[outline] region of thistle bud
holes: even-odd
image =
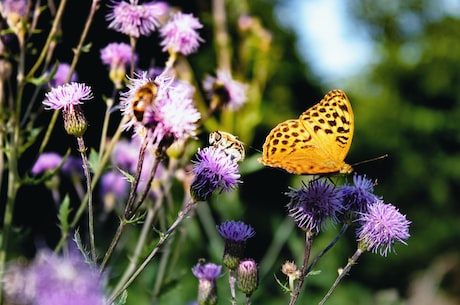
[[[64,126],[67,133],[76,137],[82,137],[88,127],[88,123],[81,108],[77,106],[73,106],[70,110],[64,110],[62,111],[64,122]]]
[[[258,287],[259,280],[258,275],[258,267],[256,263],[253,259],[244,259],[240,261],[237,270],[237,285],[240,290],[247,295],[251,295]]]

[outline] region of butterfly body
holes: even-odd
[[[209,144],[224,151],[226,155],[236,162],[242,161],[245,157],[245,151],[243,143],[235,136],[229,133],[221,131],[214,131],[209,134]]]
[[[263,146],[263,154],[259,161],[267,166],[278,167],[294,174],[316,174],[321,175],[337,173],[352,173],[352,167],[344,161],[351,145],[354,129],[354,118],[350,102],[344,92],[340,90],[332,90],[317,104],[308,109],[300,115],[298,119],[291,119],[278,124],[268,135]]]

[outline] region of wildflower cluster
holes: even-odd
[[[234,209],[240,202],[235,199],[245,174],[261,170],[261,165],[254,166],[256,150],[249,143],[261,117],[255,112],[262,108],[262,88],[266,87],[271,53],[271,35],[256,18],[246,15],[237,17],[243,50],[240,55],[242,63],[234,63],[222,11],[215,10],[216,41],[208,41],[209,25],[203,23],[201,18],[208,15],[189,13],[162,1],[114,0],[105,5],[94,0],[77,46],[69,47],[61,44],[63,16],[67,1],[60,1],[56,9],[51,1],[45,7],[40,1],[6,0],[0,3],[2,17],[0,47],[0,196],[5,197],[0,246],[0,303],[17,304],[127,304],[147,297],[151,303],[168,296],[162,289],[177,281],[176,292],[191,282],[180,278],[195,276],[198,280],[196,302],[201,305],[217,304],[219,279],[228,274],[232,305],[244,302],[249,304],[262,283],[258,262],[246,247],[256,230],[246,222],[229,220],[216,225],[216,219],[243,214],[243,209]],[[326,179],[316,179],[288,191],[287,214],[307,236],[305,259],[301,269],[288,260],[281,269],[288,279],[293,304],[308,273],[328,247],[313,262],[309,261],[311,241],[324,230],[343,222],[344,228],[356,225],[358,254],[369,251],[385,256],[394,251],[395,242],[406,243],[410,221],[395,207],[373,193],[375,184],[365,176],[354,175],[353,184],[337,185]],[[43,197],[31,201],[44,211],[40,205],[52,200],[52,224],[37,214],[35,222],[53,227],[53,236],[42,236],[42,231],[14,229],[18,208],[29,189],[42,186],[51,199]],[[92,24],[98,16],[104,16],[106,27],[117,39],[96,50],[93,43],[87,43]],[[97,57],[99,65],[93,71],[103,71],[103,79],[109,88],[102,88],[103,81],[88,81],[80,71],[82,54]],[[199,258],[194,246],[207,238],[223,252],[218,265]],[[198,64],[188,59],[191,55],[216,46],[215,52],[201,52],[206,58]],[[149,276],[142,279],[142,284],[152,289],[132,289],[147,268]],[[64,48],[73,57],[67,62],[60,56],[59,48]],[[42,27],[40,19],[52,15],[50,28]],[[190,256],[199,261],[185,276],[183,270],[190,270]],[[153,49],[141,47],[145,40],[157,47],[157,55]],[[22,246],[25,239],[23,235],[30,234],[33,245]],[[33,248],[32,253],[18,255],[19,248]],[[243,68],[250,63],[258,63],[250,71]],[[241,134],[242,140],[225,129]],[[105,9],[104,15],[96,14],[97,9]],[[68,139],[77,143],[66,147]],[[196,238],[202,228],[206,234]]]
[[[287,206],[288,214],[307,235],[306,253],[303,270],[301,272],[291,263],[283,265],[283,273],[288,276],[289,282],[288,290],[294,293],[291,301],[295,302],[305,277],[322,255],[334,245],[349,225],[356,225],[357,250],[344,269],[330,291],[334,290],[339,282],[364,251],[370,251],[384,256],[393,251],[395,242],[404,243],[410,237],[409,230],[410,221],[393,205],[385,202],[373,193],[375,184],[364,175],[359,175],[355,173],[353,177],[353,185],[336,185],[324,178],[315,179],[306,184],[304,183],[300,189],[293,189],[285,194],[291,199]],[[335,225],[343,221],[343,228],[335,240],[308,265],[312,237],[327,228],[327,222]],[[299,279],[295,291],[293,281]],[[330,293],[322,300],[325,302]]]

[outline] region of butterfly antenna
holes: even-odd
[[[389,157],[388,156],[388,154],[385,154],[374,158],[362,161],[352,164],[352,167],[366,163],[375,161]]]

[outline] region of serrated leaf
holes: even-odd
[[[277,278],[275,274],[274,273],[274,277],[279,286],[280,286],[285,293],[292,293],[291,289],[285,284],[281,283],[281,281]]]
[[[120,172],[126,179],[128,182],[132,184],[134,181],[134,176],[127,172],[119,168],[117,168]]]
[[[93,263],[92,259],[91,259],[89,251],[86,250],[85,247],[82,242],[81,237],[78,230],[76,230],[74,234],[74,241],[77,247],[83,256],[86,263],[90,265],[94,264]]]
[[[70,200],[68,194],[66,194],[66,195],[61,203],[58,214],[59,226],[60,227],[62,232],[66,232],[62,234],[64,234],[68,232],[69,226],[69,215],[71,211],[70,204]]]

